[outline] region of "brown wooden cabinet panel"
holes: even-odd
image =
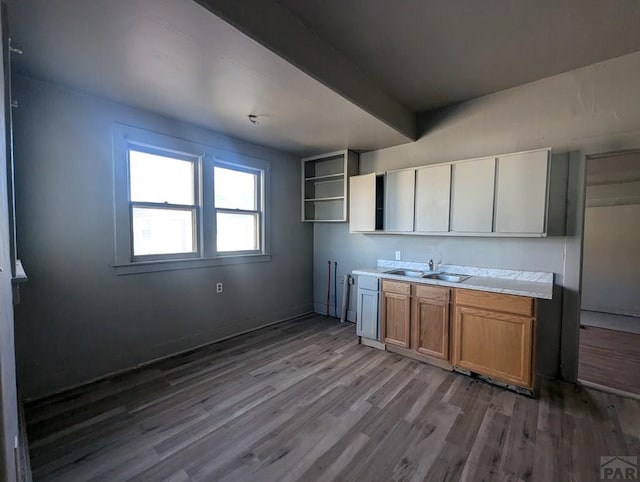
[[[519,314],[526,316],[535,316],[535,306],[534,299],[528,297],[463,289],[456,289],[456,299],[455,301],[457,305],[463,305],[495,311]]]
[[[397,281],[393,281],[384,279],[382,282],[382,290],[388,292],[392,292],[400,294],[404,294],[408,295],[410,294],[411,284],[406,282]]]
[[[408,348],[410,343],[410,301],[411,299],[409,294],[410,284],[406,283],[394,282],[393,285],[394,291],[387,291],[388,283],[383,283],[383,288],[381,300],[381,314],[380,318],[381,326],[381,335],[383,343],[399,346],[404,348]],[[406,291],[406,294],[396,292],[398,291]]]
[[[450,289],[441,287],[413,284],[413,291],[411,326],[411,349],[421,354],[441,359],[446,361],[450,361],[449,349],[450,337],[449,339],[450,325],[449,316],[450,312],[449,307]]]
[[[416,296],[413,300],[412,313],[412,327],[411,348],[420,353],[445,360],[449,360],[449,302],[441,300],[425,298]]]
[[[454,326],[453,364],[458,367],[482,374],[529,389],[533,389],[533,334],[534,320],[530,317],[513,314],[502,313],[470,307],[455,305]]]

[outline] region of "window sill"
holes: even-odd
[[[17,259],[16,262],[16,273],[15,277],[12,278],[12,284],[14,285],[24,283],[28,281],[28,278],[22,264],[21,260]]]
[[[250,255],[235,255],[212,258],[205,258],[161,260],[135,262],[124,264],[114,265],[117,275],[124,275],[139,274],[155,272],[203,268],[239,264],[266,262],[271,261],[271,254],[252,254]]]

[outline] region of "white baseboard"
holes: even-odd
[[[386,345],[380,341],[368,339],[363,337],[360,337],[360,344],[381,350],[386,351]]]
[[[636,400],[640,400],[640,395],[622,390],[617,389],[584,380],[578,379],[578,383],[583,386],[589,388],[597,390],[603,392]]]

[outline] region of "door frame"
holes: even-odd
[[[578,383],[579,344],[580,334],[580,319],[582,288],[583,254],[584,240],[584,222],[586,203],[586,169],[588,160],[627,154],[640,153],[640,136],[638,132],[614,145],[595,145],[569,152],[569,169],[567,191],[565,263],[562,286],[562,306],[560,375],[564,380],[574,383]]]

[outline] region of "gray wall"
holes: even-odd
[[[393,259],[395,250],[400,250],[404,260],[426,260],[433,258],[441,262],[554,272],[560,287],[552,303],[544,304],[539,330],[539,371],[552,375],[559,374],[574,381],[577,373],[577,347],[584,195],[585,155],[640,146],[640,104],[631,100],[640,98],[640,53],[635,53],[464,103],[422,118],[422,137],[414,143],[366,153],[360,156],[360,173],[368,173],[551,146],[556,153],[570,153],[566,236],[540,239],[454,238],[349,234],[347,225],[315,224],[314,229],[314,296],[317,311],[322,311],[326,297],[326,260],[338,260],[340,273],[345,273],[354,268],[374,266],[377,258]],[[355,296],[352,296],[351,310],[355,308]]]
[[[43,82],[18,76],[15,82],[16,97],[20,104],[15,116],[15,141],[17,186],[18,250],[30,280],[21,291],[22,299],[16,313],[17,365],[21,388],[24,398],[39,397],[109,373],[311,310],[312,306],[312,226],[300,223],[299,158],[230,138],[203,129],[74,92]],[[117,122],[151,130],[271,161],[271,262],[121,276],[114,272],[112,125]],[[215,282],[224,282],[224,294],[215,294]]]
[[[634,316],[640,316],[640,257],[637,250],[640,245],[640,204],[630,205],[591,207],[587,208],[585,215],[582,309]]]
[[[637,253],[640,242],[640,153],[628,154],[589,160],[587,167],[586,207],[585,212],[582,309],[636,316],[640,316],[640,258]]]
[[[3,93],[0,97],[0,131],[2,138],[0,142],[0,480],[4,481],[15,480],[16,472],[14,449],[14,440],[18,433],[18,419],[14,346],[14,318],[11,279],[12,275],[11,268],[9,242],[9,213],[7,189],[7,148],[4,138],[6,122],[5,115],[5,97]],[[0,60],[0,78],[4,84],[4,63]],[[0,30],[0,39],[3,34]]]

